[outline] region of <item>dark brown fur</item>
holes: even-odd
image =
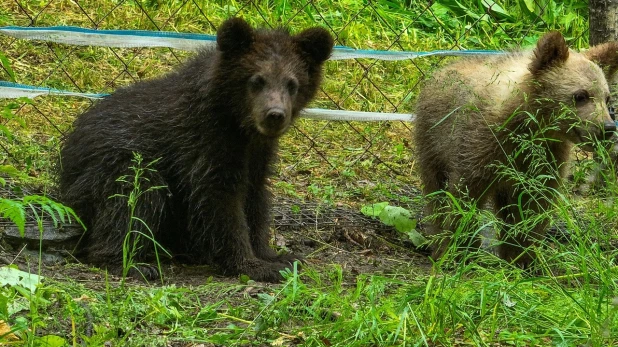
[[[278,281],[282,270],[298,257],[292,254],[278,255],[269,245],[270,206],[271,198],[267,185],[270,168],[277,153],[278,138],[284,133],[315,94],[321,81],[322,63],[329,57],[333,44],[332,36],[322,28],[310,28],[293,37],[285,30],[254,30],[243,20],[235,18],[222,23],[217,36],[217,50],[205,50],[175,71],[165,76],[120,89],[79,117],[62,148],[60,183],[63,201],[75,209],[88,228],[78,254],[88,262],[106,266],[119,264],[122,259],[122,245],[129,221],[127,201],[113,194],[128,194],[133,187],[115,180],[129,172],[134,151],[142,154],[145,163],[161,158],[155,165],[156,172],[147,172],[141,190],[154,186],[167,186],[142,195],[135,212],[150,228],[155,239],[174,254],[195,263],[215,263],[227,275],[243,273],[259,281]],[[136,261],[148,261],[153,250],[153,244],[142,236]],[[150,234],[139,222],[134,229]]]
[[[593,47],[588,55],[569,51],[561,34],[551,31],[541,38],[533,51],[514,52],[507,55],[460,60],[439,71],[426,83],[418,99],[415,135],[421,177],[426,195],[444,189],[459,198],[469,197],[481,206],[487,202],[493,203],[497,215],[508,225],[514,225],[522,221],[522,215],[539,214],[548,209],[551,201],[515,184],[513,180],[498,174],[495,163],[501,163],[523,173],[530,172],[530,156],[523,154],[515,155],[519,144],[512,140],[511,134],[525,135],[553,123],[554,116],[566,107],[572,109],[575,117],[559,121],[556,129],[544,134],[557,141],[538,141],[546,150],[547,161],[553,165],[553,169],[539,167],[537,174],[553,175],[554,170],[564,174],[572,143],[587,142],[614,132],[613,123],[608,113],[606,101],[609,96],[608,84],[601,68],[588,58],[596,59],[608,74],[615,72],[618,66],[616,43]],[[547,224],[541,221],[525,233],[514,233],[504,229],[499,236],[502,241],[497,253],[504,259],[526,267],[535,257],[526,249],[544,236]],[[433,257],[438,258],[443,254],[451,240],[450,236],[459,223],[459,219],[454,213],[427,223],[428,233],[436,235],[446,231],[446,237],[434,247]],[[433,199],[426,209],[432,216],[445,208],[444,200]],[[546,181],[547,187],[558,188],[560,176]],[[534,115],[537,122],[527,122],[529,115]],[[518,205],[524,206],[524,211],[519,210]]]

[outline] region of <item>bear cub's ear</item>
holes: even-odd
[[[314,27],[305,30],[294,36],[294,40],[300,49],[303,55],[310,59],[314,64],[320,64],[329,58],[333,48],[334,40],[331,34],[326,29],[319,27]]]
[[[222,23],[217,32],[217,47],[221,52],[231,54],[239,54],[248,50],[251,46],[254,40],[254,31],[248,23],[242,19],[237,17],[235,18],[230,18]]]
[[[544,35],[540,38],[534,51],[534,56],[532,61],[529,66],[530,71],[533,75],[544,71],[554,66],[558,66],[565,62],[569,56],[569,52],[568,47],[562,34],[556,31],[551,31]]]
[[[611,81],[618,70],[618,42],[609,42],[603,44],[597,45],[590,48],[585,54],[588,59],[598,64],[603,70],[608,81]]]

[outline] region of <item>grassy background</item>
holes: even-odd
[[[63,1],[5,1],[0,8],[0,25],[38,26],[71,25],[90,28],[163,30],[215,34],[217,25],[230,16],[239,14],[255,26],[289,26],[294,32],[316,24],[331,29],[339,44],[364,49],[424,51],[438,49],[499,49],[532,44],[547,29],[560,29],[575,48],[586,47],[586,2],[548,2],[537,6],[534,1],[509,1],[487,8],[482,1],[436,1],[431,6],[425,1],[201,1],[105,1],[88,0],[79,2]],[[413,177],[414,158],[411,154],[410,125],[399,122],[380,123],[336,122],[301,120],[295,130],[284,138],[277,187],[280,193],[295,194],[327,201],[368,202],[390,198],[403,184],[415,184]],[[92,92],[111,92],[117,87],[164,73],[184,59],[189,53],[167,49],[127,49],[69,46],[37,41],[16,40],[2,36],[0,43],[18,82],[40,86]],[[421,81],[446,59],[442,58],[426,58],[412,61],[388,62],[365,59],[333,61],[326,64],[325,82],[313,106],[322,108],[386,112],[412,112]],[[0,153],[0,160],[46,182],[55,159],[62,132],[66,132],[75,117],[92,103],[80,98],[38,98],[30,105],[17,104],[17,118],[26,122],[23,128],[14,120],[7,124],[16,135]],[[0,79],[9,80],[8,74],[0,69]]]
[[[366,274],[355,276],[336,264],[289,274],[286,282],[279,286],[204,280],[198,286],[118,287],[101,275],[74,281],[47,281],[33,296],[16,285],[0,288],[0,336],[5,323],[28,345],[103,345],[104,341],[116,346],[246,346],[457,346],[462,345],[513,346],[605,346],[618,344],[617,274],[615,245],[618,209],[613,204],[616,186],[609,185],[608,194],[579,199],[567,192],[558,201],[552,219],[569,231],[569,242],[547,242],[544,253],[546,266],[538,276],[529,276],[487,254],[474,255],[476,261],[453,268],[448,260],[429,271],[428,264],[406,264],[385,274]],[[561,30],[573,48],[587,48],[587,1],[512,0],[368,1],[270,1],[140,0],[18,1],[0,2],[0,25],[42,26],[67,25],[106,29],[140,29],[212,33],[224,19],[238,14],[256,26],[287,25],[294,31],[315,25],[330,27],[339,44],[357,48],[423,51],[438,49],[500,49],[531,44],[548,29]],[[412,125],[399,122],[380,123],[334,122],[303,120],[285,137],[275,187],[278,193],[334,204],[343,203],[354,206],[390,199],[412,208],[419,207],[412,193],[415,186],[414,154],[409,133]],[[166,49],[127,49],[67,46],[43,42],[16,40],[1,36],[0,48],[19,83],[90,92],[109,92],[122,85],[164,73],[184,59],[188,53]],[[364,59],[327,62],[325,83],[312,107],[383,112],[412,112],[421,81],[450,59],[427,58],[410,61],[386,62]],[[72,120],[91,104],[78,98],[42,97],[30,102],[2,101],[4,124],[13,136],[1,135],[0,161],[49,186],[63,131],[69,131]],[[0,79],[12,79],[6,68],[0,71]]]

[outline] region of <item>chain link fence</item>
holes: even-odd
[[[156,30],[214,34],[221,21],[232,16],[241,16],[255,26],[268,27],[287,26],[295,33],[314,24],[328,28],[336,39],[336,44],[355,48],[403,51],[498,49],[532,44],[544,32],[555,28],[561,31],[574,48],[587,47],[587,5],[584,1],[566,2],[538,0],[504,1],[472,1],[368,0],[360,1],[302,0],[281,1],[265,0],[231,1],[181,0],[5,0],[0,5],[0,24],[26,27],[68,25],[94,29]],[[280,157],[273,185],[278,195],[334,205],[343,204],[357,206],[368,202],[392,201],[410,207],[418,193],[414,171],[415,159],[410,132],[414,123],[321,121],[301,119],[282,141]],[[65,45],[48,42],[21,40],[0,35],[1,80],[13,80],[24,84],[83,92],[108,93],[121,86],[165,73],[184,60],[191,53],[165,48],[111,48]],[[431,57],[396,62],[371,59],[332,60],[326,64],[324,83],[312,107],[336,110],[411,113],[422,81],[449,58]],[[47,96],[29,100],[0,100],[3,107],[0,138],[0,163],[15,167],[22,173],[45,182],[52,181],[62,139],[77,116],[92,105],[93,101],[71,97]]]

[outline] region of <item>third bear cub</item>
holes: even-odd
[[[584,148],[590,148],[590,142],[610,136],[617,128],[608,111],[609,90],[608,82],[618,69],[618,43],[614,42],[596,46],[584,53],[579,53],[569,50],[562,35],[557,32],[549,32],[540,39],[533,50],[513,52],[502,55],[459,60],[437,72],[425,85],[418,98],[415,137],[419,160],[420,173],[426,195],[443,189],[460,198],[466,195],[480,206],[488,202],[492,202],[499,218],[511,226],[522,221],[522,216],[541,213],[550,207],[551,199],[536,197],[531,188],[515,182],[511,176],[501,174],[497,168],[502,165],[521,173],[529,172],[534,164],[529,154],[519,152],[521,147],[516,138],[546,130],[536,143],[544,149],[549,166],[534,167],[538,175],[550,176],[545,185],[552,189],[558,188],[560,177],[564,175],[572,144],[583,143]],[[498,251],[501,258],[525,267],[535,258],[528,248],[544,236],[547,222],[539,222],[524,233],[501,230]],[[428,213],[438,217],[428,225],[429,233],[435,235],[446,230],[446,237],[434,247],[433,258],[439,257],[445,252],[460,218],[440,213],[445,203],[435,199],[428,205]]]

